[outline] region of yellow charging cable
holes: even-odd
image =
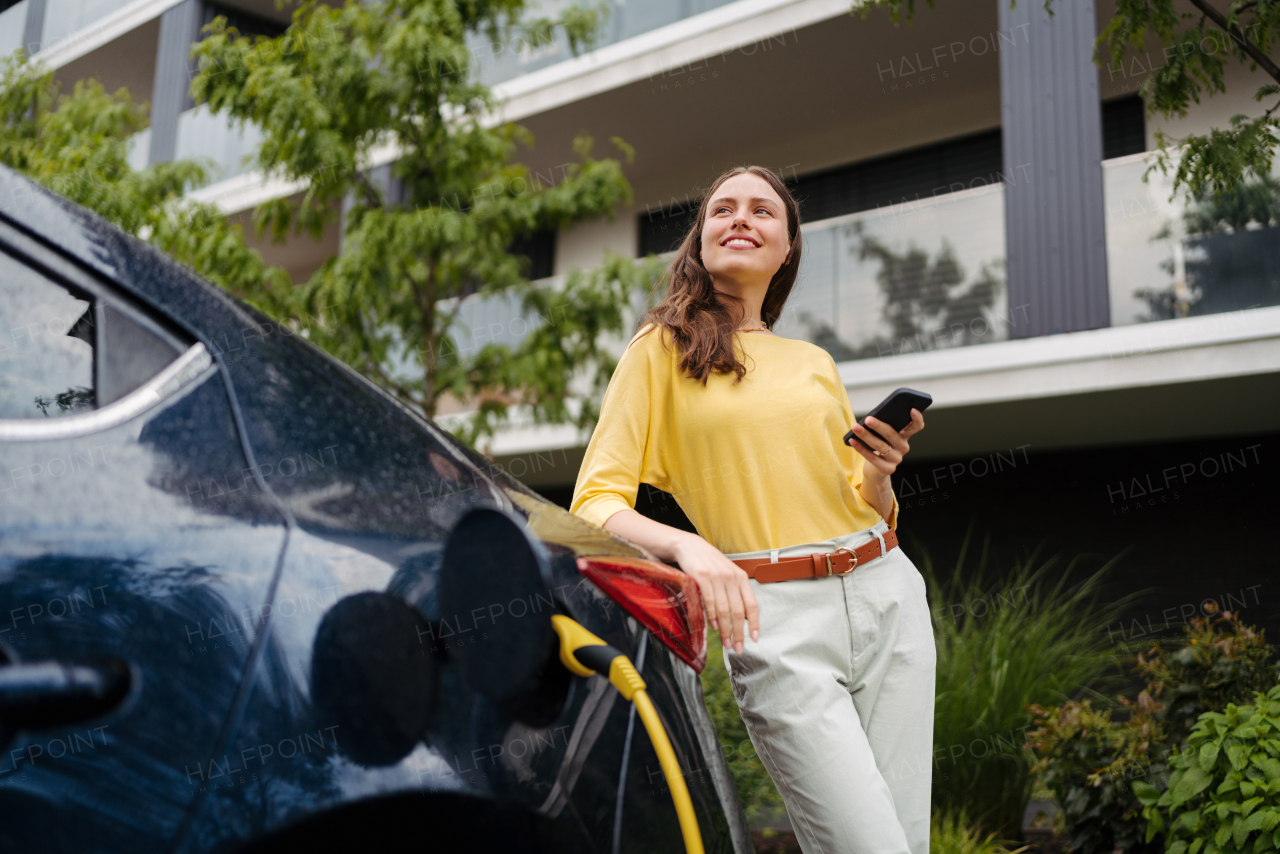
[[[703,854],[704,850],[690,796],[672,746],[646,690],[646,685],[630,660],[623,654],[567,616],[555,613],[551,618],[555,630],[560,638],[560,660],[573,673],[584,677],[607,670],[609,680],[625,699],[634,703],[654,747],[674,802],[687,854]]]

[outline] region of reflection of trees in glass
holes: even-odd
[[[1148,313],[1137,318],[1142,322],[1194,315],[1207,315],[1245,308],[1280,304],[1280,179],[1268,176],[1262,180],[1251,182],[1217,200],[1204,193],[1182,215],[1187,237],[1184,246],[1175,247],[1175,258],[1161,263],[1163,270],[1175,279],[1166,289],[1136,289],[1133,294],[1147,303]],[[1170,239],[1173,230],[1168,222],[1152,240]],[[1177,252],[1185,252],[1184,271],[1179,277]]]
[[[1002,259],[984,264],[976,277],[965,287],[966,274],[949,241],[943,238],[941,251],[931,260],[928,252],[911,242],[905,252],[897,253],[876,237],[864,235],[862,222],[855,222],[847,229],[846,235],[854,239],[849,251],[858,255],[859,260],[877,260],[881,265],[875,279],[886,300],[881,314],[889,329],[889,335],[879,335],[856,349],[840,341],[831,325],[804,312],[798,317],[809,329],[809,340],[827,350],[838,361],[968,345],[994,339],[988,313],[993,307],[1003,285],[1003,278],[997,271],[1004,265]]]
[[[48,414],[48,406],[55,404],[58,408],[60,414],[94,408],[94,393],[92,389],[83,387],[76,387],[60,393],[55,394],[53,400],[38,395],[34,399],[35,404],[47,418]]]

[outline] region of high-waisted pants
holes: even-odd
[[[923,578],[900,546],[846,574],[764,583],[750,581],[759,609],[759,642],[744,634],[743,653],[724,647],[724,660],[749,737],[784,801],[800,847],[807,854],[928,854],[936,655]],[[888,530],[883,519],[873,527],[825,541],[726,556],[732,559],[793,556],[860,546]]]

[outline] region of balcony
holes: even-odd
[[[1026,312],[1009,304],[1005,275],[1004,185],[991,183],[925,199],[918,199],[803,225],[804,248],[800,276],[775,332],[823,346],[837,362],[878,359],[1007,341],[1015,337]],[[1280,305],[1280,227],[1252,227],[1203,235],[1204,207],[1188,206],[1181,197],[1169,203],[1171,181],[1156,172],[1146,184],[1141,179],[1149,154],[1138,154],[1103,162],[1112,327]],[[516,300],[497,295],[467,300],[460,313],[459,348],[476,350],[490,342],[517,345],[534,323],[522,317]]]
[[[255,126],[247,125],[242,129],[235,128],[226,116],[211,114],[202,106],[184,112],[179,116],[175,149],[175,159],[192,159],[202,161],[208,169],[209,176],[206,185],[247,173],[250,162],[262,140],[262,134]],[[131,167],[138,171],[146,168],[149,162],[151,129],[147,128],[132,136],[128,161]]]
[[[1189,205],[1180,197],[1170,202],[1172,179],[1154,171],[1146,184],[1140,179],[1148,164],[1142,154],[1104,162],[1104,189],[1106,201],[1108,263],[1112,327],[1280,305],[1280,226],[1263,227],[1256,222],[1230,224],[1234,210],[1215,209],[1212,203]],[[1280,160],[1273,166],[1272,177],[1280,180]],[[1270,208],[1278,202],[1272,195]]]
[[[0,55],[7,56],[23,44],[27,8],[29,0],[22,0],[0,13]]]
[[[1009,308],[1003,274],[1005,245],[1003,184],[988,184],[930,198],[914,200],[803,225],[804,246],[799,279],[776,330],[779,335],[807,340],[827,350],[839,362],[1007,340],[1020,319],[1017,307]]]
[[[921,458],[967,453],[996,441],[1061,447],[1192,436],[1196,420],[1183,417],[1188,408],[1251,388],[1255,394],[1275,385],[1280,328],[1280,227],[1249,227],[1207,235],[1196,233],[1204,210],[1170,198],[1169,181],[1155,172],[1147,185],[1140,180],[1148,154],[1103,161],[1112,327],[1022,339],[1016,333],[1025,315],[1009,303],[1004,274],[1004,185],[979,186],[806,224],[801,275],[775,332],[822,346],[836,359],[856,413],[866,411],[896,387],[913,384],[934,394],[933,422],[951,425],[921,444]],[[467,301],[457,335],[459,349],[474,351],[490,342],[516,345],[537,319],[522,318],[516,301],[495,296]],[[519,420],[495,440],[492,450],[503,459],[550,448],[579,447],[586,439],[567,427],[538,427]],[[1087,406],[1109,407],[1111,418],[1081,421]],[[1266,424],[1237,424],[1240,430],[1266,428]],[[645,307],[639,298],[633,308],[638,317]],[[616,342],[619,355],[628,338]]]
[[[776,332],[823,346],[839,362],[993,343],[1014,337],[1023,312],[1009,304],[1004,273],[1004,185],[992,184],[807,224],[803,228],[805,245],[800,278]],[[1180,197],[1170,202],[1172,180],[1155,171],[1146,184],[1141,179],[1150,155],[1143,153],[1103,162],[1112,327],[1280,305],[1280,228],[1250,224],[1232,231],[1206,205],[1189,205]]]
[[[134,0],[47,0],[41,43],[42,49],[56,47],[66,42],[72,35],[130,4]]]
[[[629,3],[624,0],[609,0],[608,15],[593,47],[597,49],[621,42],[679,21],[730,4],[735,0],[647,0]],[[479,79],[485,84],[491,86],[572,58],[568,43],[562,32],[557,31],[551,42],[536,44],[519,39],[495,45],[484,37],[472,37],[468,41],[478,64]],[[528,15],[553,17],[567,4],[558,0],[536,0],[531,5]]]
[[[209,167],[210,184],[245,173],[263,138],[260,130],[249,123],[239,128],[224,114],[213,114],[203,105],[186,111],[179,115],[174,159],[191,159],[204,160]]]

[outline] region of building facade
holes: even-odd
[[[1247,599],[1246,622],[1269,625],[1280,597],[1267,579],[1278,561],[1265,546],[1279,505],[1270,481],[1280,443],[1280,227],[1203,234],[1160,172],[1143,181],[1157,129],[1176,137],[1222,126],[1236,113],[1253,113],[1261,75],[1230,64],[1226,94],[1206,99],[1177,119],[1148,118],[1138,89],[1168,58],[1157,43],[1100,68],[1092,62],[1093,40],[1115,13],[1115,0],[1057,0],[1050,18],[1040,4],[964,0],[916,10],[914,26],[894,26],[883,9],[851,15],[850,0],[615,0],[597,48],[575,58],[564,43],[475,45],[485,78],[502,100],[501,117],[528,126],[538,141],[523,162],[551,183],[571,158],[573,136],[623,137],[637,152],[625,171],[637,202],[612,219],[532,238],[526,250],[547,282],[599,263],[606,249],[634,257],[670,251],[688,226],[708,182],[727,166],[757,162],[788,179],[801,201],[806,245],[801,278],[776,331],[821,345],[835,357],[859,415],[900,385],[929,391],[936,401],[895,480],[907,542],[944,566],[955,560],[966,529],[992,538],[1005,565],[1039,545],[1051,552],[1126,556],[1114,574],[1120,590],[1152,587],[1151,612],[1181,619]],[[0,50],[21,45],[68,83],[89,76],[153,103],[152,127],[134,145],[136,165],[200,155],[219,163],[219,179],[195,193],[233,217],[246,217],[255,204],[299,190],[243,166],[257,138],[190,103],[188,49],[214,14],[227,14],[243,32],[277,33],[289,19],[268,0],[97,0],[23,0],[0,15]],[[587,438],[571,428],[516,424],[488,449],[497,463],[558,502],[567,505]],[[528,325],[508,301],[469,305],[463,343],[515,343]],[[336,227],[324,236],[259,248],[302,282],[339,246]],[[660,520],[688,525],[670,496],[643,488],[637,507]],[[1117,642],[1144,639],[1124,625]]]

